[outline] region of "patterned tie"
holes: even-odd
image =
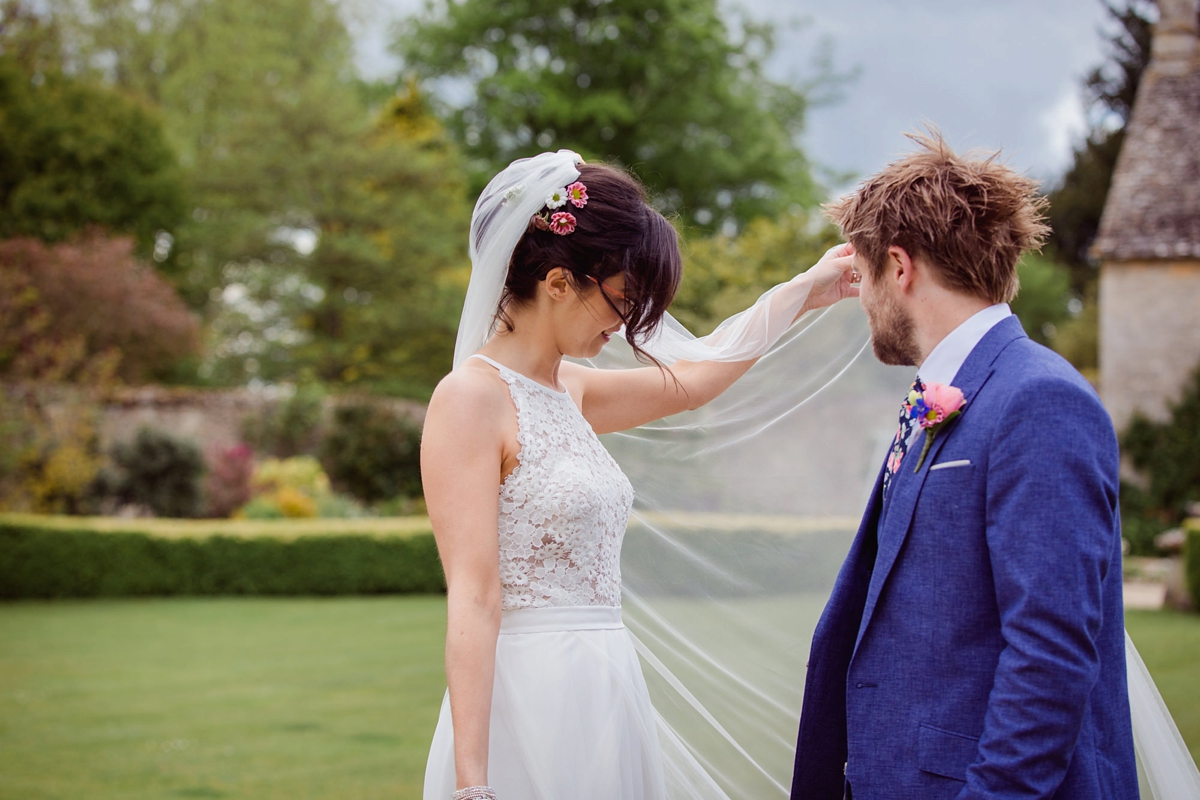
[[[902,462],[907,452],[909,440],[917,423],[910,415],[911,408],[907,393],[899,415],[899,426],[895,438],[889,451],[886,469],[883,476],[883,496],[886,501],[892,480],[897,473]],[[919,377],[914,380],[910,391],[924,392],[925,387]]]

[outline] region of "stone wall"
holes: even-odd
[[[203,449],[227,447],[242,441],[246,419],[272,409],[285,400],[286,395],[278,391],[242,389],[208,390],[152,386],[119,389],[108,392],[101,402],[102,415],[98,433],[102,448],[107,449],[113,442],[131,439],[141,427],[155,428],[195,442]],[[425,406],[417,401],[376,399],[419,421],[424,419]],[[328,421],[337,405],[355,401],[353,394],[325,398],[322,417]],[[51,416],[71,413],[70,398],[64,395],[62,399],[48,403]]]
[[[1136,408],[1154,419],[1166,419],[1168,402],[1178,398],[1184,385],[1200,361],[1200,259],[1171,261],[1109,262],[1102,265],[1100,283],[1100,342],[1099,351],[1101,394],[1118,431],[1122,431]]]

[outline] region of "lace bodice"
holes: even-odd
[[[508,386],[518,416],[519,463],[500,488],[498,527],[503,609],[561,606],[620,606],[620,551],[632,505],[633,487],[599,440],[567,392],[556,391],[482,356],[475,356],[495,366]]]

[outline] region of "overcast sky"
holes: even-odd
[[[954,148],[1002,149],[1012,166],[1043,180],[1053,180],[1069,161],[1070,148],[1085,128],[1080,91],[1081,79],[1104,56],[1100,28],[1107,23],[1101,0],[824,0],[741,0],[735,5],[755,20],[771,20],[778,25],[778,48],[769,65],[774,78],[803,82],[814,74],[813,60],[823,39],[831,43],[834,67],[841,72],[857,70],[857,78],[846,86],[838,103],[810,111],[805,148],[812,160],[832,171],[869,174],[906,149],[903,134],[927,120],[939,125]],[[386,49],[390,22],[421,7],[421,0],[381,0],[358,26],[359,67],[372,77],[393,73],[399,65]]]

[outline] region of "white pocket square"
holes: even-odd
[[[941,462],[930,467],[930,472],[938,470],[951,468],[972,466],[972,462],[969,460],[957,460],[957,461]]]

